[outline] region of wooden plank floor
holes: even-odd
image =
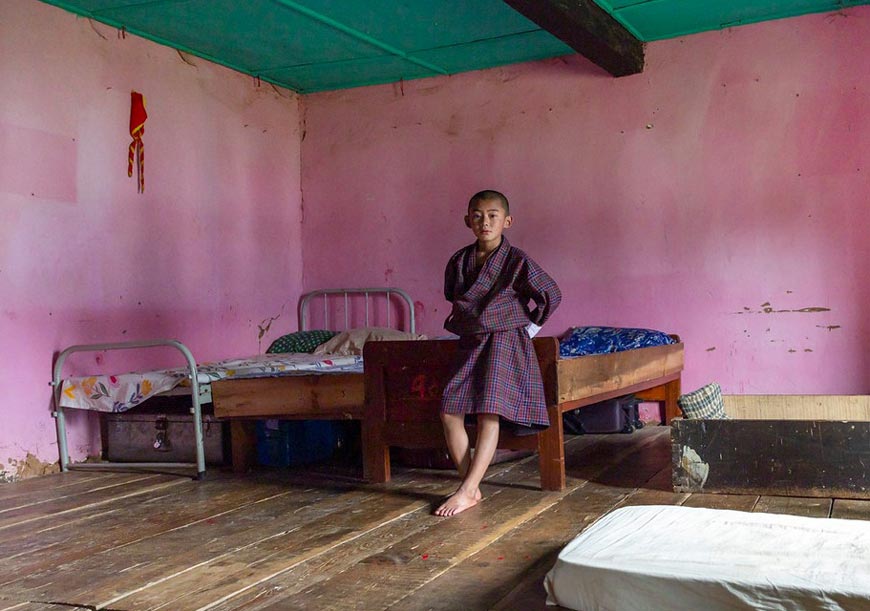
[[[458,484],[452,472],[398,468],[390,485],[367,485],[335,470],[305,469],[265,471],[241,477],[215,472],[202,482],[165,474],[76,471],[0,486],[0,611],[121,610],[204,611],[318,609],[502,609],[545,610],[542,581],[561,547],[602,514],[623,505],[668,504],[851,519],[870,519],[870,501],[673,493],[670,487],[669,428],[650,426],[632,435],[578,436],[566,442],[568,487],[560,493],[539,491],[536,456],[492,467],[484,487],[485,500],[480,506],[450,519],[434,517],[430,510]]]

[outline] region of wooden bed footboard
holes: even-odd
[[[663,420],[668,421],[677,413],[676,400],[680,392],[680,377],[683,364],[683,344],[677,344],[599,355],[560,360],[558,339],[551,337],[541,337],[534,340],[543,382],[551,426],[541,433],[517,437],[502,430],[498,448],[538,450],[542,490],[562,490],[565,486],[565,464],[562,419],[562,412],[626,394],[635,392],[646,401],[657,401],[663,404]],[[385,482],[390,480],[389,447],[444,448],[445,443],[439,416],[442,389],[454,372],[458,343],[454,339],[399,342],[369,342],[364,349],[365,383],[365,407],[362,428],[364,472],[365,478],[375,482]]]

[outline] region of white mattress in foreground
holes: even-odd
[[[547,603],[581,611],[638,611],[642,610],[731,611],[742,609],[763,610],[870,610],[870,521],[832,519],[671,506],[623,507],[602,517],[564,548],[546,578]]]

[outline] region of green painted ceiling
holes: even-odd
[[[43,0],[66,10],[205,58],[287,88],[305,93],[454,73],[575,53],[570,47],[499,0]],[[640,41],[651,41],[807,13],[839,10],[845,6],[870,3],[866,0],[595,0]]]
[[[837,11],[846,7],[870,3],[866,0],[594,0],[639,39],[646,42],[677,37],[705,31],[714,30],[811,13]]]

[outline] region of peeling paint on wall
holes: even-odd
[[[10,457],[8,466],[0,464],[0,482],[5,482],[7,483],[38,476],[60,472],[59,462],[46,462],[42,461],[33,454],[28,452],[25,459],[17,460]]]
[[[258,352],[262,352],[262,341],[264,336],[270,331],[272,323],[279,319],[284,314],[284,306],[282,305],[281,311],[276,315],[263,320],[257,325],[258,329]]]
[[[761,310],[752,310],[751,308],[744,306],[743,311],[733,312],[736,314],[763,314],[784,313],[813,313],[828,312],[832,309],[825,307],[820,307],[816,306],[812,307],[806,307],[798,309],[787,309],[775,310],[768,301],[760,305]]]

